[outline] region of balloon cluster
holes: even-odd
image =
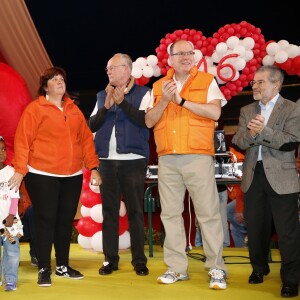
[[[285,71],[290,75],[295,75],[300,76],[300,47],[296,45],[292,44],[285,40],[280,40],[278,43],[271,41],[267,44],[266,49],[267,55],[263,59],[263,65],[271,65],[275,64],[276,65]]]
[[[78,243],[82,248],[89,249],[99,252],[103,252],[102,241],[102,224],[103,220],[102,209],[102,203],[100,191],[99,187],[94,186],[90,184],[90,178],[91,172],[84,168],[83,171],[83,182],[82,191],[80,199],[82,205],[80,211],[82,216],[75,227],[78,231]],[[120,198],[119,223],[119,249],[126,249],[130,247],[130,235],[128,231],[128,218],[126,208],[124,203]]]
[[[242,91],[244,87],[248,86],[249,82],[253,79],[255,71],[262,65],[276,65],[287,72],[290,75],[300,75],[300,48],[283,40],[276,43],[273,41],[266,43],[260,29],[245,21],[238,23],[227,24],[214,33],[212,37],[206,38],[201,31],[193,29],[176,30],[172,33],[168,33],[160,40],[160,44],[155,50],[158,65],[154,64],[156,58],[150,55],[153,72],[152,76],[156,76],[165,75],[170,67],[169,60],[169,48],[171,44],[180,39],[187,40],[194,44],[195,62],[199,70],[211,73],[215,76],[226,99],[229,100],[238,93]],[[137,83],[143,85],[148,83],[152,73],[146,70],[145,74],[140,70],[137,72],[134,68],[132,74],[136,78],[146,78],[146,80],[141,80]],[[157,69],[160,68],[160,75]],[[139,62],[142,58],[137,59]]]
[[[157,64],[158,60],[156,56],[154,55],[150,55],[146,58],[140,57],[135,61],[133,62],[132,71],[131,75],[136,78],[136,83],[140,85],[144,85],[148,83],[150,78],[153,76],[158,78],[161,74],[160,69]]]

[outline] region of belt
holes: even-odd
[[[263,161],[261,160],[259,160],[258,159],[257,164],[262,165],[263,163]]]

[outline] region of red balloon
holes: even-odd
[[[292,64],[293,68],[297,69],[296,70],[297,73],[299,69],[300,71],[300,55],[292,59]]]
[[[80,234],[86,237],[90,237],[94,235],[97,232],[102,230],[102,223],[98,223],[94,221],[91,217],[87,216],[89,217],[82,217],[78,222],[76,226],[76,228]]]
[[[14,151],[14,138],[16,129],[20,118],[23,111],[27,105],[32,99],[25,81],[16,71],[9,66],[3,63],[0,63],[0,101],[1,105],[0,112],[0,125],[1,131],[0,135],[4,138],[6,144],[7,154],[6,164],[11,165]]]
[[[97,204],[101,204],[100,195],[101,194],[93,192],[91,189],[87,189],[87,190],[82,191],[80,198],[80,201],[85,207],[90,208]]]

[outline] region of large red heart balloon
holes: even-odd
[[[266,46],[264,37],[261,33],[261,30],[253,25],[245,21],[243,21],[238,24],[235,23],[226,25],[214,33],[212,37],[207,38],[199,31],[192,29],[177,30],[172,33],[168,33],[165,38],[161,39],[160,44],[156,49],[158,59],[158,63],[162,75],[165,75],[170,66],[168,64],[168,59],[169,55],[167,51],[169,44],[170,44],[179,39],[188,40],[194,44],[194,48],[200,50],[204,56],[212,56],[217,44],[221,42],[226,42],[229,37],[234,36],[241,38],[251,37],[255,43],[253,50],[254,57],[250,60],[247,63],[241,74],[237,80],[233,81],[228,80],[221,88],[222,91],[227,100],[228,100],[242,90],[253,79],[254,73],[261,64],[263,58],[266,54]],[[219,69],[223,67],[220,63]]]

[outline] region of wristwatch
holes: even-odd
[[[186,101],[186,99],[182,98],[181,102],[178,104],[181,106],[183,106]]]
[[[92,171],[93,170],[97,170],[99,173],[99,167],[95,167],[90,170]]]

